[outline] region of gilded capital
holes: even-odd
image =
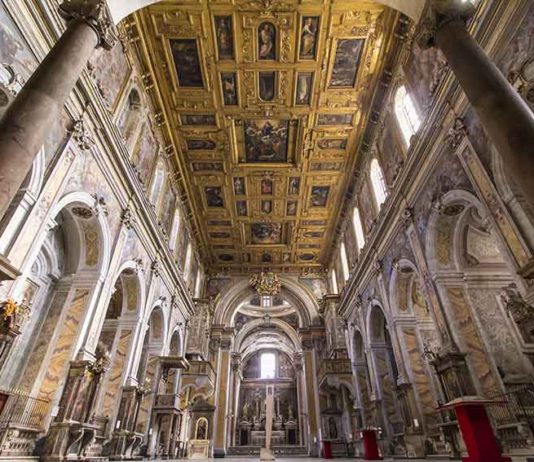
[[[74,20],[83,21],[95,30],[99,38],[99,46],[109,50],[115,45],[117,39],[115,34],[113,22],[107,4],[106,0],[64,0],[59,7],[59,13],[68,23]]]
[[[474,14],[476,9],[474,4],[475,0],[428,0],[426,8],[424,12],[416,35],[419,46],[423,48],[427,48],[435,46],[435,36],[442,26],[451,21],[459,20],[466,23]]]

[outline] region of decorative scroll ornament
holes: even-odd
[[[272,272],[265,273],[262,271],[259,275],[257,274],[252,275],[249,280],[250,285],[257,291],[259,295],[276,295],[280,292],[282,284],[277,275]]]
[[[19,330],[23,323],[29,315],[31,311],[29,307],[23,304],[19,304],[12,299],[8,299],[0,305],[0,318],[3,322],[4,326],[8,328],[13,329]]]
[[[109,50],[115,45],[117,39],[110,13],[108,9],[106,0],[64,0],[59,7],[59,14],[68,22],[77,20],[86,22],[96,33],[99,38],[99,47]]]
[[[100,344],[97,348],[95,356],[96,358],[94,362],[88,366],[88,370],[89,374],[94,375],[100,375],[106,372],[109,368],[111,362],[110,355],[106,347]]]
[[[526,302],[521,294],[518,290],[516,284],[513,283],[504,288],[501,297],[502,302],[510,314],[516,322],[521,322],[528,319],[532,319],[534,316],[534,309]]]

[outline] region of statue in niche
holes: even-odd
[[[332,417],[330,417],[328,421],[328,432],[330,439],[337,439],[338,435],[337,426],[334,418]]]
[[[250,404],[247,402],[249,401],[245,401],[243,408],[242,415],[244,420],[248,421],[250,416],[250,410],[251,412]]]
[[[290,421],[294,420],[293,410],[292,406],[288,406],[288,421]]]
[[[207,439],[207,421],[205,418],[201,418],[197,420],[197,423],[195,435],[195,439],[199,440],[203,440]]]

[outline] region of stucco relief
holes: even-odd
[[[472,308],[476,311],[480,322],[483,328],[483,335],[501,376],[504,382],[513,382],[519,377],[523,375],[524,371],[521,360],[521,354],[516,345],[506,318],[497,300],[500,295],[500,290],[485,288],[477,289],[473,288],[468,290]]]
[[[438,164],[425,187],[423,191],[419,196],[414,206],[414,213],[416,225],[420,236],[425,236],[427,231],[428,222],[434,202],[444,194],[454,189],[466,190],[473,193],[473,188],[466,174],[464,169],[456,156],[450,155],[443,155],[441,160]]]
[[[379,156],[380,164],[383,170],[386,182],[390,187],[393,185],[398,175],[403,162],[403,157],[401,153],[401,147],[399,144],[399,139],[397,133],[397,125],[394,114],[390,112],[386,116],[383,122],[384,126],[382,131],[377,141],[377,145]]]
[[[423,50],[415,42],[412,48],[410,57],[405,67],[405,73],[408,80],[410,89],[412,89],[419,107],[424,113],[431,104],[436,91],[444,76],[447,69],[446,61],[441,51],[434,47]]]
[[[117,98],[128,75],[129,71],[129,63],[123,51],[123,45],[118,41],[110,52],[101,48],[96,50],[90,60],[88,67],[90,73],[94,79],[101,94],[108,108],[112,110],[116,103]]]

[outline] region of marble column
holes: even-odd
[[[65,0],[60,7],[60,12],[67,22],[66,30],[21,90],[0,121],[0,218],[3,217],[8,207],[30,170],[34,159],[44,143],[55,121],[59,119],[64,105],[94,50],[101,46],[109,50],[114,44],[111,21],[105,0]]]
[[[467,30],[466,21],[473,16],[475,8],[471,2],[452,0],[431,0],[427,12],[427,17],[423,19],[419,42],[424,46],[436,46],[443,52],[451,68],[476,112],[487,135],[492,140],[503,159],[505,167],[511,178],[521,189],[527,201],[534,206],[534,158],[533,154],[534,138],[534,115],[518,93]]]

